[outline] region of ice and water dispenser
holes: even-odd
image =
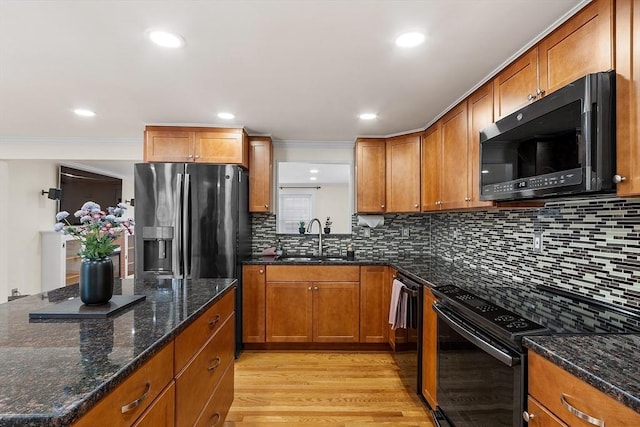
[[[142,231],[143,245],[143,271],[151,273],[164,274],[173,273],[172,261],[173,257],[172,251],[174,235],[174,227],[167,226],[153,227],[144,226]]]

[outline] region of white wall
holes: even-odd
[[[0,224],[6,229],[10,227],[11,225],[8,220],[9,200],[8,169],[8,165],[6,161],[0,160],[0,201]],[[8,287],[8,244],[9,240],[7,234],[2,238],[0,238],[0,302],[6,302],[7,295],[9,295],[10,291]]]

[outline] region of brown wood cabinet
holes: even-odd
[[[369,138],[357,138],[355,145],[356,183],[356,211],[363,213],[382,213],[386,211],[386,144],[385,139]]]
[[[590,385],[541,356],[534,352],[530,351],[528,361],[528,380],[529,402],[533,401],[534,405],[527,408],[529,416],[533,415],[533,420],[540,419],[550,419],[551,421],[547,424],[540,422],[532,425],[544,426],[563,425],[562,421],[571,426],[594,426],[571,413],[577,411],[602,421],[602,425],[611,426],[635,426],[640,425],[640,414]],[[540,406],[545,408],[550,414],[543,415],[539,412]],[[549,417],[551,413],[556,417]]]
[[[421,210],[425,212],[440,209],[442,154],[441,131],[441,121],[438,121],[427,129],[422,137],[421,164]]]
[[[617,153],[616,174],[623,179],[617,186],[617,195],[623,197],[640,195],[640,130],[640,65],[640,6],[636,0],[616,0],[616,33],[615,37],[616,45],[615,49],[616,53],[615,66],[617,75],[616,86]]]
[[[420,144],[420,134],[412,134],[390,138],[386,142],[386,182],[387,212],[419,212],[421,207],[420,200],[420,153],[421,149]]]
[[[441,179],[441,198],[440,209],[458,209],[467,207],[469,199],[467,195],[468,177],[468,131],[467,102],[464,101],[446,113],[441,119],[442,156]]]
[[[384,343],[388,342],[389,336],[389,325],[388,320],[389,316],[390,294],[388,267],[384,266],[362,266],[360,269],[360,342],[367,343]]]
[[[266,342],[303,342],[342,343],[359,341],[360,292],[359,275],[359,266],[314,266],[268,265],[267,270],[266,297]]]
[[[242,326],[243,342],[248,343],[264,343],[266,338],[265,332],[266,318],[265,312],[266,304],[266,265],[243,265],[242,288]]]
[[[437,406],[437,316],[432,307],[436,300],[429,288],[425,286],[423,289],[423,317],[422,340],[422,395],[433,409]]]
[[[227,367],[218,384],[211,396],[204,409],[200,414],[194,425],[197,427],[202,427],[221,426],[225,419],[233,402],[234,390],[234,364],[230,363]]]
[[[494,87],[494,119],[498,120],[525,105],[562,87],[586,74],[613,69],[613,0],[595,0],[542,40],[538,44],[499,73],[493,81]]]
[[[144,151],[144,162],[187,162],[221,164],[237,164],[248,168],[249,161],[248,138],[243,129],[223,128],[153,126],[147,126],[145,130]]]
[[[73,425],[75,427],[96,426],[96,420],[109,420],[109,426],[131,426],[155,400],[173,379],[173,367],[174,343],[172,342],[158,353],[134,372],[121,384],[105,397]]]
[[[272,203],[271,199],[272,187],[272,142],[270,137],[249,137],[249,212],[272,212]]]
[[[473,208],[480,207],[491,207],[496,205],[491,201],[480,201],[480,176],[481,172],[479,168],[480,164],[480,131],[485,127],[493,123],[493,82],[489,82],[474,92],[468,99],[468,127],[469,131],[468,140],[468,164],[467,169],[468,173],[467,190],[467,207]]]

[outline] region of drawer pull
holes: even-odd
[[[219,356],[215,358],[212,365],[207,368],[209,372],[212,372],[220,366],[221,362],[221,358]]]
[[[602,420],[593,417],[579,410],[567,402],[566,398],[571,396],[561,393],[561,402],[570,413],[582,420],[599,427],[605,427],[605,422]]]
[[[218,314],[216,314],[213,320],[209,321],[208,325],[212,330],[220,320],[220,315]]]
[[[213,427],[217,426],[221,418],[221,414],[218,412],[217,412],[210,418],[213,420],[211,426]]]
[[[138,406],[148,397],[151,387],[151,383],[147,381],[145,388],[145,390],[141,396],[130,403],[125,405],[121,407],[121,411],[123,414],[128,412],[132,410]]]

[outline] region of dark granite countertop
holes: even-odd
[[[639,412],[640,412],[640,356],[638,352],[640,348],[640,335],[634,334],[614,334],[590,335],[562,335],[525,337],[524,342],[525,346],[549,360],[601,391]]]
[[[66,426],[75,421],[137,368],[153,356],[224,294],[235,287],[236,279],[219,279],[136,281],[127,279],[115,282],[114,295],[146,295],[145,300],[107,319],[41,320],[29,320],[29,312],[78,296],[78,285],[70,286],[0,304],[0,426]]]

